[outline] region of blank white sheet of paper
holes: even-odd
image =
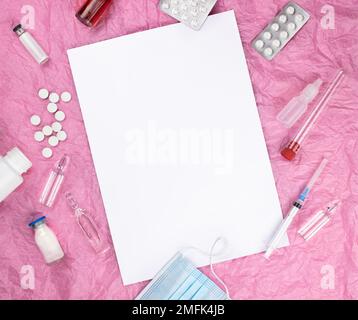
[[[208,252],[216,238],[223,237],[227,242],[226,250],[213,260],[219,262],[263,252],[282,219],[282,215],[274,180],[234,12],[230,11],[210,16],[200,32],[196,32],[179,23],[68,50],[68,54],[86,128],[123,282],[126,285],[151,279],[179,249],[195,247]],[[209,257],[193,250],[187,253],[198,266],[209,265]],[[285,237],[280,246],[287,245],[289,240]]]

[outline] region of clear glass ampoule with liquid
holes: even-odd
[[[81,229],[83,233],[96,253],[103,253],[109,249],[107,242],[100,236],[99,228],[96,225],[88,213],[86,209],[79,207],[78,203],[70,192],[67,192],[65,195],[67,202],[69,206],[74,212],[77,222]]]

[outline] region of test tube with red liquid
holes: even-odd
[[[313,126],[327,105],[330,99],[333,95],[343,80],[345,75],[343,70],[340,70],[335,77],[321,98],[317,105],[307,119],[301,128],[295,136],[287,146],[281,151],[281,155],[288,160],[293,160],[296,155],[301,148],[304,140],[308,135]]]
[[[76,14],[76,17],[84,24],[89,27],[93,27],[97,25],[101,19],[108,9],[112,2],[112,0],[87,0],[79,10]]]

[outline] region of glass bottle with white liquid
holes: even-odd
[[[46,216],[42,216],[36,219],[28,225],[33,228],[35,233],[35,241],[43,256],[47,264],[50,264],[56,261],[58,261],[64,257],[64,253],[60,244],[55,234],[52,229],[47,226],[46,221]]]

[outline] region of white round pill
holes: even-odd
[[[58,140],[57,136],[53,136],[49,137],[48,141],[49,145],[54,147],[58,145],[59,143],[59,138]]]
[[[271,56],[273,53],[273,52],[272,48],[269,47],[264,50],[264,54],[267,56]]]
[[[43,127],[42,131],[45,136],[50,136],[53,132],[52,127],[48,125],[47,125]]]
[[[282,23],[286,23],[287,21],[287,16],[285,15],[281,15],[279,18],[279,22]]]
[[[298,14],[297,16],[296,14],[295,20],[298,22],[302,22],[304,20],[304,16],[300,14]]]
[[[280,37],[283,39],[287,39],[288,35],[288,32],[287,31],[283,31],[280,33]]]
[[[278,23],[274,23],[271,25],[271,29],[275,31],[278,31],[279,29],[279,24]]]
[[[259,41],[258,39],[255,43],[256,48],[258,49],[262,49],[264,46],[264,42],[263,41],[259,39]]]
[[[281,43],[278,39],[276,39],[272,41],[272,46],[276,48],[280,47]]]
[[[49,91],[47,89],[43,88],[41,88],[38,92],[38,96],[42,99],[44,100],[48,98],[49,94]]]
[[[293,6],[289,6],[288,8],[287,6],[286,13],[290,15],[291,15],[295,13],[295,8]]]
[[[56,103],[51,102],[47,105],[47,109],[49,113],[55,113],[58,109],[57,105],[56,104]]]
[[[43,149],[42,152],[43,157],[47,158],[51,158],[53,154],[52,150],[49,148],[47,147]]]
[[[65,141],[67,138],[67,133],[65,131],[61,131],[56,134],[58,135],[56,135],[59,141]]]
[[[43,133],[44,132],[38,131],[36,133],[35,131],[34,137],[35,141],[36,141],[40,142],[44,140],[45,137]]]
[[[266,40],[270,40],[272,38],[272,34],[270,32],[266,31],[267,32],[264,32],[263,36]]]
[[[62,111],[57,111],[55,114],[55,118],[56,120],[61,122],[62,121],[65,119],[65,113]]]
[[[36,115],[32,115],[30,119],[30,121],[33,126],[38,126],[41,122],[41,120],[40,116]]]
[[[59,96],[57,93],[53,92],[51,92],[49,96],[50,103],[51,102],[55,103],[59,102],[60,97]]]
[[[292,31],[296,29],[296,24],[292,22],[289,22],[287,26],[288,30]]]
[[[53,122],[51,126],[54,132],[58,132],[62,130],[62,124],[59,122]]]
[[[70,93],[66,91],[65,91],[64,92],[63,91],[61,95],[61,99],[63,102],[67,102],[66,103],[71,101],[72,97]]]

